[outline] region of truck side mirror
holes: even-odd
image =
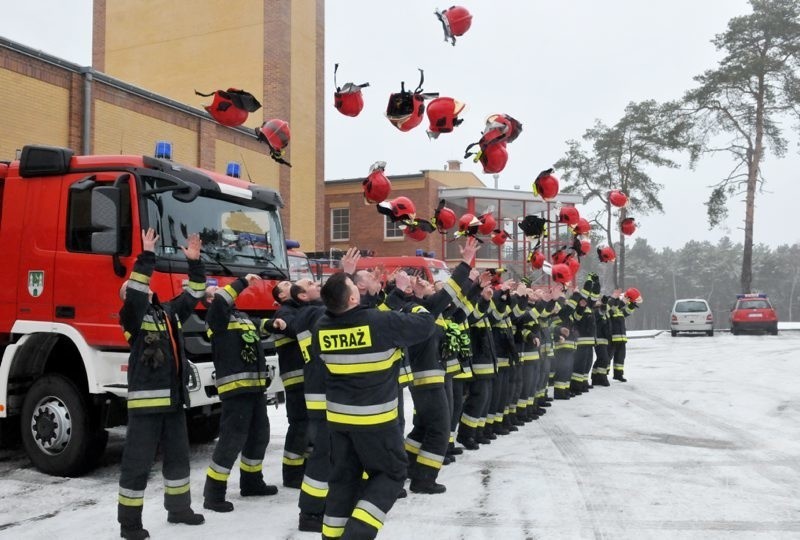
[[[195,200],[199,194],[201,190],[200,186],[190,183],[186,183],[186,187],[172,191],[172,197],[177,200],[181,202],[187,203],[191,202]]]
[[[99,231],[91,233],[91,248],[94,253],[113,255],[118,253],[120,244],[120,189],[112,186],[99,186],[92,189],[91,202],[91,221],[92,229]]]

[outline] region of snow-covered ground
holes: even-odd
[[[555,402],[543,418],[476,451],[463,454],[439,476],[449,489],[443,495],[410,495],[396,504],[378,538],[387,539],[619,539],[800,538],[800,332],[784,332],[777,336],[668,336],[630,340],[628,352],[627,383],[617,383],[566,402]],[[46,477],[32,469],[20,449],[0,451],[0,537],[19,539],[48,538],[117,538],[116,501],[121,438],[117,432],[113,437],[101,468],[80,479]],[[282,488],[276,497],[260,500],[240,499],[234,473],[229,492],[237,510],[229,514],[206,513],[206,524],[196,527],[167,524],[162,504],[160,462],[154,468],[146,496],[144,522],[154,539],[225,538],[307,539],[319,536],[296,531],[298,491]],[[285,421],[283,409],[269,409],[274,431],[265,462],[267,480],[278,484]],[[195,509],[200,509],[204,472],[214,445],[199,445],[192,448],[192,491]]]

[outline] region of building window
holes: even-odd
[[[331,208],[331,241],[345,241],[349,240],[349,208]]]
[[[394,222],[389,219],[388,216],[384,216],[384,239],[390,239],[403,238],[404,234],[402,229],[399,226],[399,222]]]

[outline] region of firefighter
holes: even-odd
[[[557,300],[552,323],[553,327],[554,360],[555,370],[554,399],[565,400],[571,398],[570,389],[571,379],[573,371],[574,354],[576,345],[573,327],[574,323],[573,315],[578,301],[571,297],[567,299],[563,292]]]
[[[282,481],[284,487],[300,489],[304,473],[307,438],[308,417],[304,394],[303,358],[296,338],[276,331],[272,337],[277,351],[280,377],[285,391],[285,406],[288,423],[284,445],[282,464]],[[278,292],[272,292],[280,306],[275,314],[275,318],[284,321],[287,326],[292,326],[292,320],[300,306],[291,296],[292,282],[282,281],[277,286]],[[303,287],[313,280],[302,279]]]
[[[149,473],[159,445],[163,453],[164,501],[168,522],[198,525],[204,523],[204,516],[191,510],[189,445],[184,406],[188,404],[188,368],[183,346],[181,323],[187,320],[205,291],[205,271],[200,259],[201,241],[197,234],[189,235],[187,247],[181,247],[188,261],[188,282],[182,293],[172,300],[162,304],[148,286],[156,261],[154,249],[159,237],[152,228],[142,232],[142,251],[137,258],[132,273],[119,292],[124,304],[120,311],[120,323],[131,348],[128,364],[128,422],[119,482],[118,515],[122,538],[138,540],[149,538],[149,534],[142,524],[144,493]]]
[[[206,291],[206,300],[209,304],[206,320],[207,332],[210,338],[216,375],[215,383],[222,406],[219,437],[208,468],[204,489],[204,508],[218,512],[231,512],[235,506],[226,500],[227,482],[233,465],[240,452],[240,493],[242,497],[276,495],[277,486],[266,484],[263,479],[262,464],[270,436],[270,426],[267,414],[265,394],[269,380],[261,336],[285,327],[285,321],[253,318],[236,309],[235,301],[245,289],[261,280],[258,275],[249,274],[223,287],[209,287]]]
[[[596,359],[592,371],[592,386],[611,386],[608,379],[609,357],[609,345],[611,337],[608,310],[608,296],[603,295],[594,302],[593,313],[595,319],[596,331],[596,338],[595,353]],[[594,289],[599,296],[600,289],[599,282]]]
[[[592,307],[594,300],[594,280],[597,275],[590,272],[579,294],[580,296],[575,310],[576,350],[570,390],[572,394],[578,395],[589,391],[589,374],[592,364],[592,354],[595,346],[596,332],[595,320]]]
[[[361,300],[358,288],[345,273],[332,275],[321,289],[321,296],[326,309],[312,337],[312,348],[325,364],[326,415],[331,437],[331,468],[322,534],[323,538],[375,538],[402,488],[408,464],[398,423],[398,364],[402,348],[427,340],[432,336],[435,325],[432,316],[421,306],[414,307],[413,312],[381,311],[360,306]],[[407,276],[400,272],[397,277],[397,286],[404,290],[409,285]],[[362,475],[365,471],[368,479],[362,484]]]
[[[609,301],[610,313],[611,317],[610,324],[612,338],[611,343],[610,361],[613,361],[613,379],[622,382],[628,382],[624,375],[624,364],[626,356],[626,344],[628,340],[626,333],[626,326],[625,319],[632,314],[642,301],[641,295],[634,302],[624,297],[620,288],[613,291]]]

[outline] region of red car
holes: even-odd
[[[730,314],[730,330],[733,335],[738,335],[739,333],[753,331],[762,331],[767,332],[773,335],[777,335],[778,330],[777,326],[778,320],[777,314],[769,300],[766,294],[738,294],[736,303]]]

